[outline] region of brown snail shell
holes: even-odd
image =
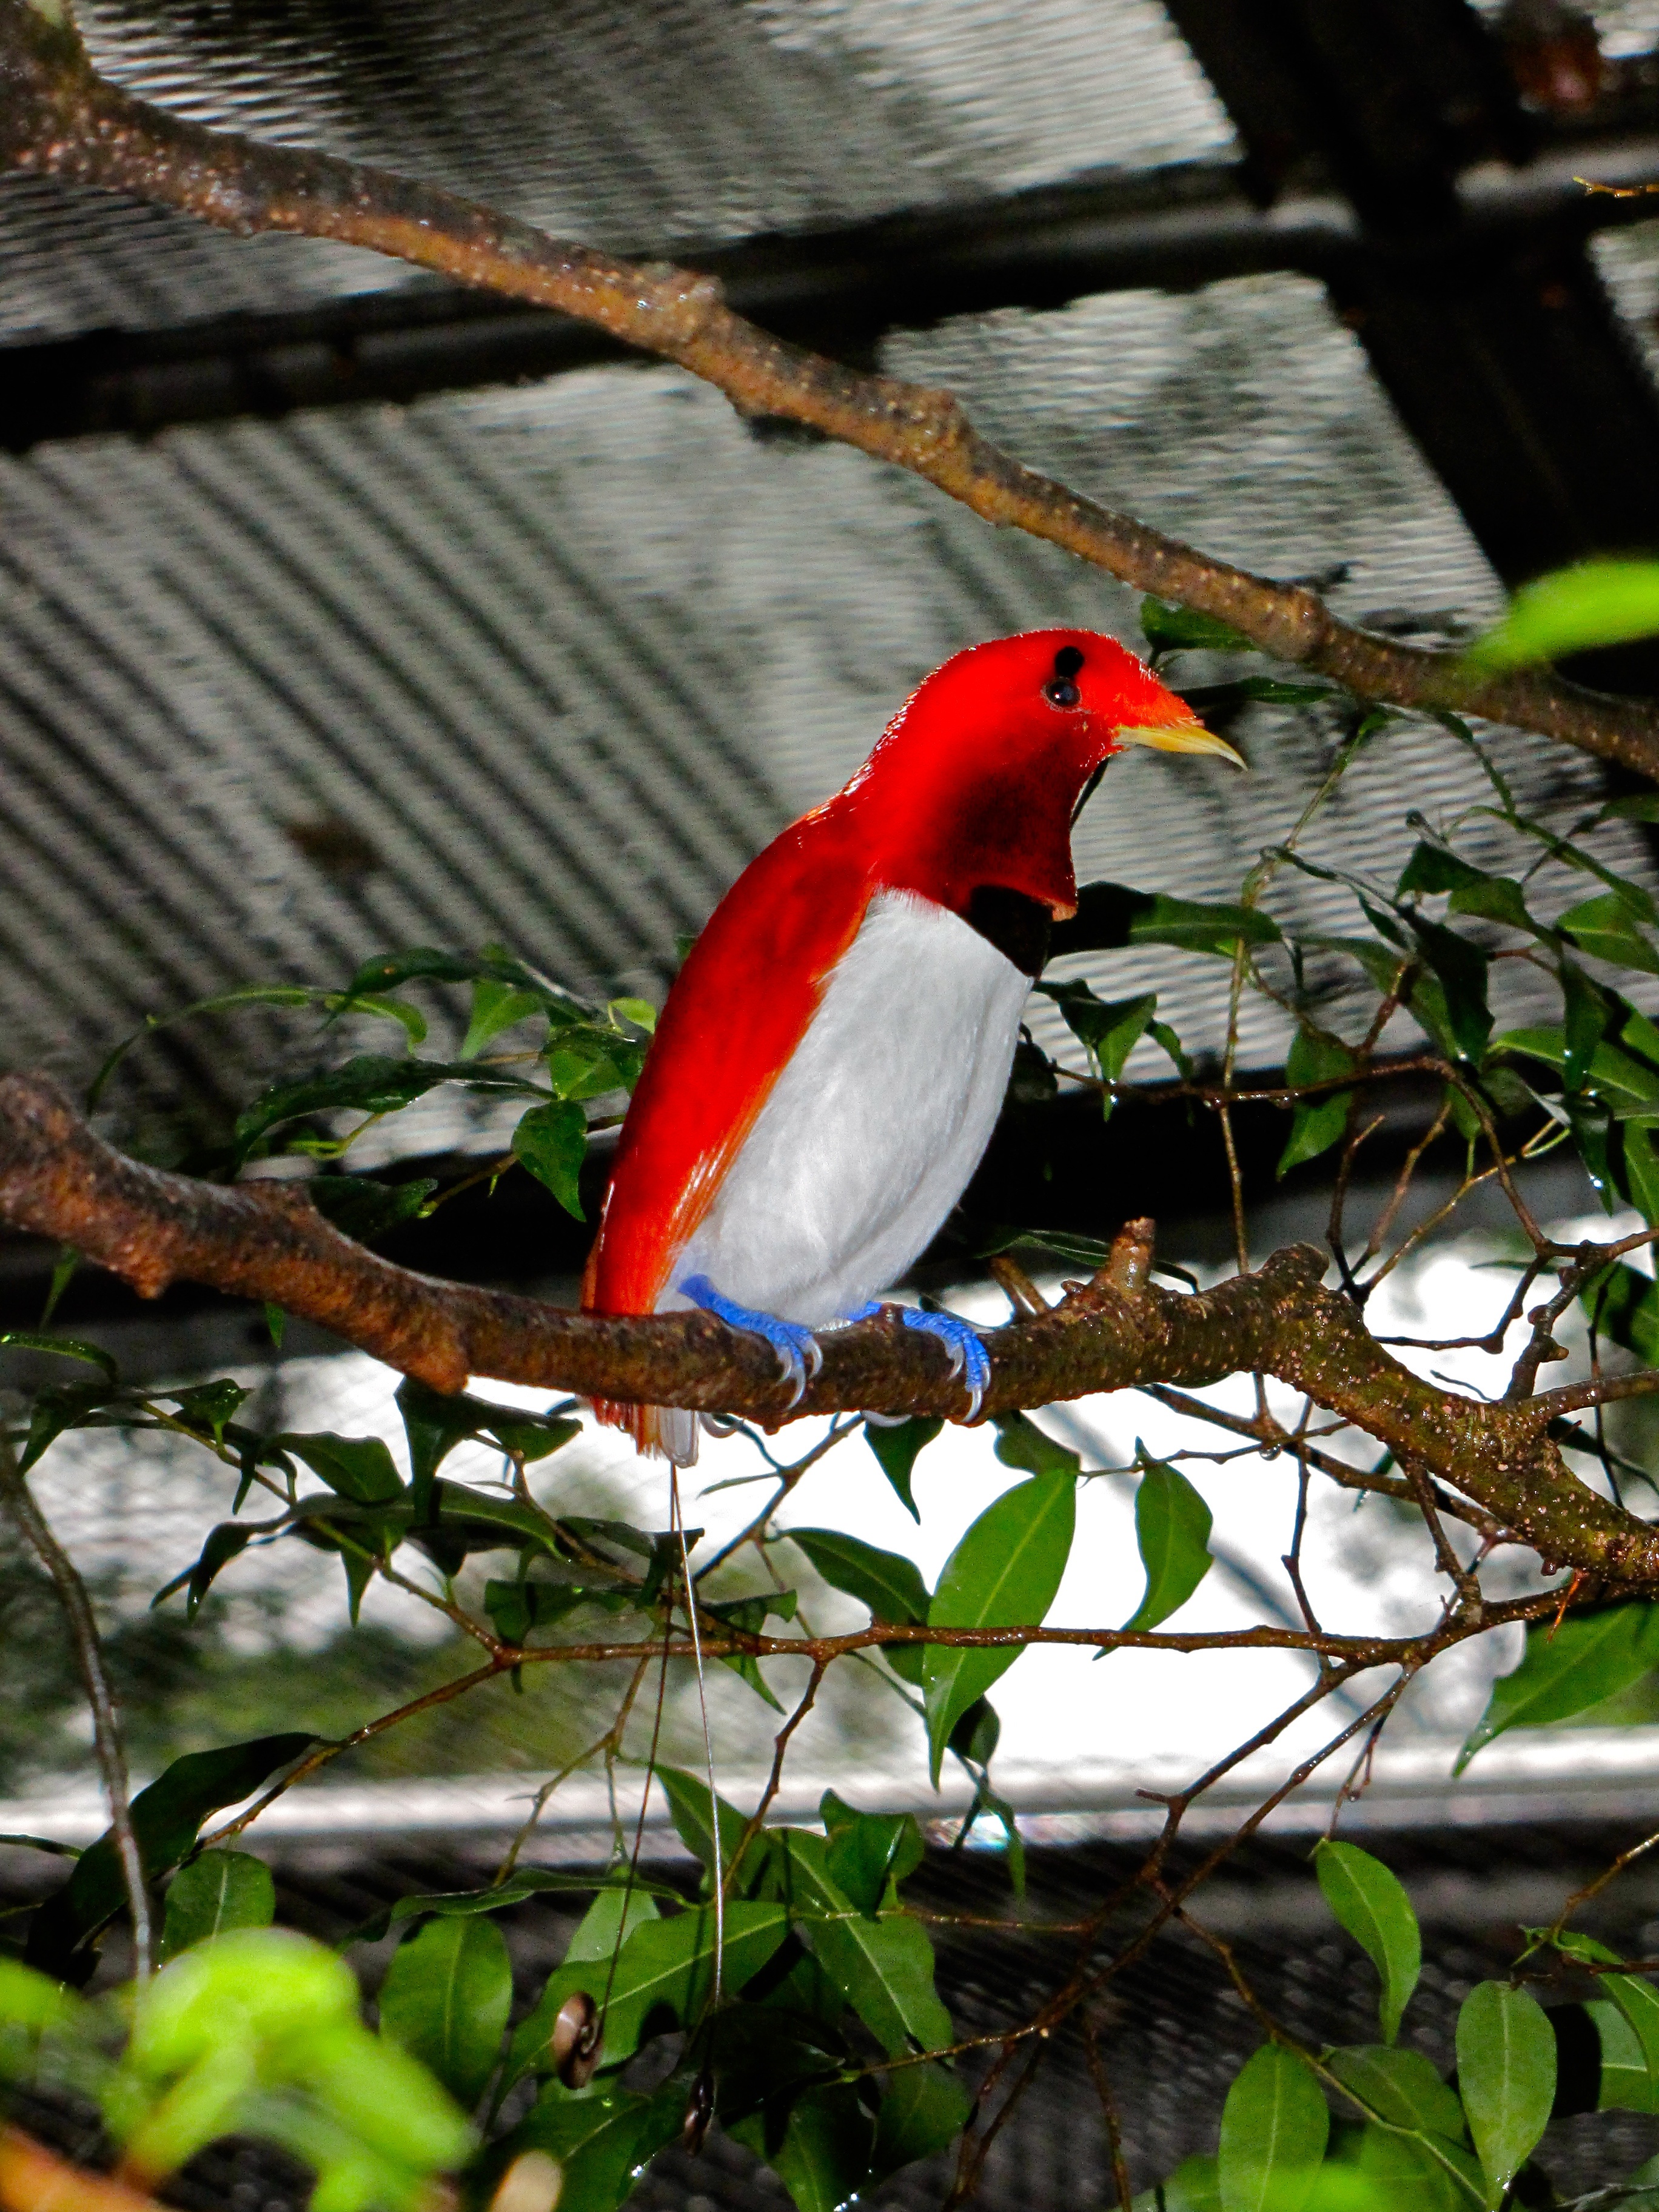
[[[566,2088],[579,2089],[586,2085],[597,2069],[603,2047],[602,2025],[594,1999],[586,1991],[576,1990],[566,1998],[557,2012],[550,2039],[550,2048],[556,2076]]]
[[[702,2150],[714,2116],[714,2083],[711,2074],[706,2067],[696,2079],[687,2102],[682,2128],[682,2142],[686,2151],[694,2156]]]

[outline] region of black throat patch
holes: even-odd
[[[1045,903],[1010,888],[991,884],[977,886],[970,895],[963,919],[1018,969],[1034,978],[1040,975],[1048,957],[1051,922],[1050,913]]]

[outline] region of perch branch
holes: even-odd
[[[133,195],[241,234],[278,231],[349,242],[594,325],[621,341],[678,363],[723,392],[743,415],[790,419],[917,474],[989,521],[1047,539],[1139,589],[1224,620],[1274,658],[1329,676],[1363,697],[1411,708],[1454,710],[1534,730],[1659,780],[1659,706],[1591,693],[1543,672],[1479,676],[1452,653],[1414,648],[1339,620],[1314,590],[1261,577],[1206,555],[1028,469],[975,431],[951,393],[854,370],[779,340],[727,309],[714,278],[656,263],[634,264],[545,234],[442,189],[336,157],[209,129],[131,95],[95,73],[62,0],[0,0],[0,167]]]
[[[438,1280],[387,1263],[332,1229],[300,1188],[264,1181],[223,1187],[144,1167],[98,1139],[56,1085],[40,1076],[0,1079],[0,1220],[71,1246],[150,1297],[180,1279],[283,1307],[442,1392],[456,1392],[471,1374],[613,1400],[676,1405],[779,1425],[793,1416],[861,1409],[899,1415],[959,1414],[963,1399],[939,1346],[900,1325],[896,1312],[824,1334],[823,1370],[793,1404],[769,1346],[705,1315],[591,1316],[505,1292]],[[1176,1295],[1151,1279],[1152,1224],[1128,1224],[1099,1274],[1051,1310],[989,1334],[988,1415],[1152,1382],[1198,1388],[1243,1371],[1272,1373],[1477,1504],[1546,1556],[1612,1582],[1659,1583],[1659,1533],[1598,1496],[1570,1474],[1548,1431],[1562,1395],[1488,1404],[1414,1376],[1373,1339],[1349,1299],[1323,1287],[1324,1255],[1295,1246],[1202,1294]]]

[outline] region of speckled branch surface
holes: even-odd
[[[94,73],[64,0],[0,0],[0,167],[130,193],[240,234],[275,231],[329,238],[379,251],[477,286],[574,316],[637,348],[675,362],[720,388],[743,413],[792,419],[921,476],[987,520],[1052,542],[1133,586],[1224,620],[1278,659],[1332,677],[1364,697],[1409,708],[1455,709],[1542,732],[1659,781],[1659,706],[1591,693],[1542,672],[1478,678],[1449,653],[1413,648],[1338,620],[1312,590],[1262,578],[1212,557],[1030,470],[976,432],[951,394],[854,370],[777,340],[727,309],[714,279],[659,264],[633,264],[547,234],[451,192],[338,158],[209,130],[133,97]]]
[[[262,1180],[225,1187],[151,1169],[125,1158],[94,1134],[59,1088],[43,1077],[0,1079],[0,1221],[69,1243],[150,1297],[180,1279],[283,1307],[441,1391],[454,1392],[472,1375],[613,1399],[685,1406],[775,1424],[796,1414],[860,1409],[899,1414],[959,1414],[963,1400],[939,1346],[887,1317],[825,1334],[823,1368],[793,1408],[769,1347],[702,1314],[631,1318],[593,1317],[509,1293],[438,1280],[387,1263],[331,1228],[298,1187]],[[1152,1224],[1138,1221],[1121,1233],[1107,1266],[1051,1310],[987,1335],[993,1370],[985,1410],[991,1414],[1152,1382],[1195,1387],[1253,1370],[1273,1374],[1479,1504],[1544,1555],[1605,1580],[1659,1583],[1659,1533],[1591,1492],[1571,1474],[1547,1431],[1560,1407],[1547,1397],[1489,1404],[1418,1378],[1376,1342],[1348,1299],[1322,1286],[1323,1255],[1297,1246],[1200,1295],[1176,1295],[1151,1282]]]

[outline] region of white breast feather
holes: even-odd
[[[913,894],[879,893],[830,979],[817,1012],[768,1099],[708,1212],[673,1268],[672,1282],[700,1273],[736,1302],[816,1328],[839,1318],[890,1286],[931,1241],[972,1175],[988,1143],[1003,1099],[1030,979],[960,917]],[[676,1310],[688,1303],[669,1287],[658,1309]]]

